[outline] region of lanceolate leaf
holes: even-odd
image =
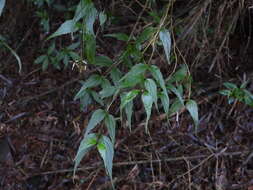
[[[152,75],[157,82],[163,90],[166,89],[165,82],[162,74],[160,70],[157,66],[153,65],[149,68],[149,69]]]
[[[170,108],[169,113],[169,115],[172,115],[180,111],[184,106],[178,98],[173,102],[173,103]]]
[[[3,7],[4,9],[5,3],[7,1],[4,0],[0,0],[0,17],[3,11]]]
[[[113,62],[109,57],[105,56],[98,56],[96,57],[95,58],[95,63],[94,64],[99,66],[103,66],[110,67],[113,63]]]
[[[92,115],[91,119],[90,119],[87,127],[86,130],[84,137],[85,139],[86,137],[92,129],[104,119],[106,115],[106,112],[104,110],[100,109],[99,109],[95,111]]]
[[[130,78],[134,76],[136,76],[146,73],[144,72],[148,69],[148,65],[144,64],[138,64],[134,65],[131,69],[121,80],[121,81],[129,77]]]
[[[74,99],[74,100],[78,99],[82,96],[83,92],[84,91],[88,88],[94,87],[99,85],[99,83],[100,85],[102,81],[102,77],[99,75],[93,75],[83,83],[83,85],[79,91],[76,95]]]
[[[164,112],[168,114],[169,112],[169,100],[167,96],[166,96],[164,92],[161,92],[160,96],[159,96],[161,100],[164,111]]]
[[[102,106],[104,106],[104,103],[100,96],[96,91],[91,90],[89,91],[93,99]]]
[[[104,162],[105,167],[108,174],[112,182],[112,169],[114,153],[113,145],[109,138],[105,136],[102,136],[99,140],[99,142],[97,146],[99,152]]]
[[[85,51],[87,59],[90,64],[95,64],[95,59],[96,45],[96,41],[94,35],[90,34],[85,34]]]
[[[76,24],[74,20],[68,20],[66,21],[62,24],[61,25],[52,35],[47,38],[47,40],[48,40],[55,37],[66,34],[72,33],[78,30],[77,29],[75,26],[75,24]]]
[[[145,128],[146,132],[148,132],[148,122],[150,118],[151,114],[152,107],[153,103],[153,98],[151,94],[147,92],[144,92],[142,95],[142,102],[143,102],[147,117],[146,119]]]
[[[199,122],[198,112],[198,108],[197,104],[194,100],[190,100],[186,103],[186,107],[193,119],[195,124],[195,127],[197,127]]]
[[[0,44],[1,44],[7,48],[13,55],[16,59],[19,67],[19,72],[21,72],[22,68],[22,64],[20,58],[14,50],[6,43],[0,39]]]
[[[162,93],[163,93],[162,97],[163,107],[166,113],[168,113],[169,108],[168,104],[169,106],[169,98],[168,93],[166,88],[164,79],[162,74],[160,70],[157,66],[153,65],[149,68],[149,69],[152,75],[156,81],[160,86],[162,89]]]
[[[106,23],[107,16],[104,12],[100,12],[99,14],[99,18],[100,26],[104,25],[105,21]]]
[[[112,37],[118,39],[116,40],[124,41],[128,41],[129,37],[127,34],[123,33],[116,33],[112,34],[107,34],[103,36],[108,37]]]
[[[187,67],[184,63],[179,70],[175,72],[169,80],[169,82],[180,82],[186,78],[188,70],[187,71]]]
[[[160,40],[161,40],[163,45],[166,57],[168,63],[170,64],[170,59],[171,43],[171,39],[169,31],[165,29],[162,29],[159,33]]]
[[[154,27],[148,27],[143,30],[143,31],[136,40],[136,43],[140,44],[148,40],[149,40],[156,30]]]
[[[112,68],[112,70],[110,72],[110,77],[112,80],[115,86],[116,85],[117,86],[119,82],[121,77],[122,77],[122,74],[120,70],[116,68]]]
[[[115,133],[116,123],[115,119],[113,115],[108,114],[107,116],[106,114],[105,120],[105,124],[109,132],[110,137],[112,141],[112,144],[114,144],[115,140]]]
[[[87,137],[82,140],[79,146],[79,148],[74,161],[75,162],[74,171],[74,176],[77,168],[77,166],[78,166],[85,155],[90,149],[93,146],[97,144],[97,135],[93,133],[92,133],[88,135],[87,136]]]
[[[153,102],[155,103],[157,109],[158,109],[157,100],[157,87],[155,82],[151,79],[146,79],[144,84],[146,89],[152,97],[153,98]]]
[[[130,102],[139,94],[140,90],[133,90],[127,93],[127,94],[122,97],[121,102],[120,108],[123,109],[126,105],[126,104]]]
[[[178,98],[180,100],[181,104],[184,104],[183,98],[179,90],[171,84],[169,84],[168,83],[167,88],[173,92]]]
[[[127,117],[127,123],[129,127],[131,133],[131,124],[133,109],[133,100],[131,101],[126,104],[124,109]]]

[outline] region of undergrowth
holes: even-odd
[[[56,69],[72,69],[77,67],[80,73],[93,70],[92,74],[80,81],[81,87],[73,99],[80,101],[80,110],[86,110],[89,105],[95,105],[75,158],[74,174],[82,159],[91,149],[96,148],[103,160],[106,171],[112,183],[113,179],[112,173],[115,141],[118,127],[127,127],[131,131],[134,124],[133,116],[137,105],[141,103],[146,115],[144,126],[145,132],[150,135],[148,124],[152,114],[165,113],[167,121],[171,120],[174,115],[179,115],[184,108],[189,111],[195,126],[195,133],[198,133],[199,116],[197,103],[192,96],[192,86],[193,78],[190,73],[190,68],[198,68],[208,60],[209,64],[205,66],[208,73],[212,72],[216,68],[222,78],[222,69],[227,66],[221,62],[229,56],[227,49],[230,35],[234,32],[240,14],[245,6],[243,1],[223,2],[207,0],[203,1],[191,1],[185,4],[179,1],[157,1],[153,0],[137,1],[138,9],[134,10],[128,1],[118,1],[126,6],[121,7],[116,3],[109,7],[91,0],[82,0],[68,6],[60,5],[48,0],[30,0],[37,8],[36,15],[40,21],[41,30],[48,35],[51,30],[51,16],[47,10],[48,7],[64,13],[64,21],[57,30],[49,35],[45,41],[48,47],[43,49],[41,55],[35,60],[35,64],[41,64],[43,72],[52,66]],[[239,87],[231,83],[223,83],[227,89],[219,92],[229,98],[229,103],[238,100],[252,106],[253,98],[251,93],[245,89],[246,83]],[[134,13],[134,23],[130,30],[112,30],[112,26],[117,26],[123,19],[115,7],[119,7]],[[0,38],[0,44],[11,51],[16,58],[21,71],[21,62],[18,56],[6,42],[4,38]],[[102,52],[100,48],[104,46],[102,38],[110,42],[110,46]],[[5,1],[0,1],[0,16],[3,9]],[[211,19],[214,15],[213,9],[219,10],[216,19]],[[58,39],[62,39],[65,43],[59,43]],[[173,7],[184,8],[179,11]],[[120,48],[113,46],[120,44]]]

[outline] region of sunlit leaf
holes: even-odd
[[[161,31],[159,33],[159,37],[162,42],[166,57],[168,63],[170,64],[170,59],[171,43],[171,39],[169,31],[166,29],[161,29]]]
[[[127,93],[127,94],[122,97],[121,102],[120,108],[123,109],[126,105],[128,103],[131,101],[139,94],[140,90],[131,90],[131,91]]]
[[[123,33],[116,33],[112,34],[107,34],[103,36],[108,37],[116,38],[117,40],[124,41],[128,41],[129,37],[127,34]]]
[[[113,163],[114,151],[113,145],[109,138],[105,136],[103,136],[99,139],[99,143],[97,144],[97,148],[104,162],[105,167],[108,174],[112,182],[112,167]]]
[[[77,166],[78,166],[85,155],[93,146],[97,144],[97,134],[91,133],[92,134],[87,135],[87,137],[82,140],[79,146],[79,148],[74,161],[75,162],[74,171],[74,176],[77,168]]]
[[[94,127],[98,124],[105,118],[106,114],[106,112],[104,110],[100,109],[97,110],[92,114],[91,119],[90,119],[87,127],[85,133],[84,138],[86,138],[86,137]]]
[[[186,108],[189,112],[194,121],[196,129],[197,129],[197,128],[199,121],[198,112],[198,108],[197,103],[193,100],[188,100],[186,104]]]
[[[0,17],[3,11],[3,9],[5,5],[6,1],[4,0],[0,0]]]
[[[144,85],[146,89],[152,97],[153,98],[153,102],[155,103],[157,109],[158,109],[157,100],[157,87],[155,82],[153,81],[155,80],[150,79],[146,79]]]
[[[152,107],[153,103],[153,98],[151,94],[147,92],[144,92],[142,95],[142,102],[143,102],[147,117],[146,118],[145,127],[145,131],[148,132],[148,122],[150,118],[151,114]]]
[[[105,118],[105,124],[109,132],[110,137],[112,141],[112,144],[114,144],[115,140],[115,135],[116,123],[115,119],[113,115],[107,114]]]

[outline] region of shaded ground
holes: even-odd
[[[37,19],[32,19],[28,21],[33,24],[14,25],[8,30],[15,33],[19,31],[19,38],[11,36],[12,47],[20,46],[17,52],[23,60],[23,73],[19,76],[15,61],[8,52],[1,52],[0,87],[0,189],[7,190],[31,190],[50,189],[55,190],[74,189],[110,189],[110,183],[105,174],[102,163],[96,151],[92,151],[82,162],[82,166],[73,181],[73,160],[81,139],[83,131],[89,119],[93,106],[84,112],[80,112],[79,105],[73,98],[79,87],[77,80],[83,77],[75,70],[54,71],[52,68],[45,72],[41,72],[38,65],[34,65],[33,61],[39,53],[37,47],[40,39]],[[201,64],[194,73],[195,80],[206,88],[211,84],[214,88],[196,96],[199,104],[201,120],[199,128],[199,136],[195,135],[191,119],[187,113],[179,116],[178,123],[174,117],[168,122],[157,115],[153,116],[150,123],[150,136],[146,135],[143,129],[143,110],[139,109],[135,117],[135,123],[131,134],[126,128],[118,129],[113,172],[115,182],[117,189],[199,189],[203,190],[216,189],[253,189],[253,109],[241,103],[227,105],[227,99],[215,93],[220,88],[221,82],[214,82],[218,79],[210,74],[211,80],[205,80],[206,75],[202,73],[209,67]],[[248,77],[252,82],[252,54],[249,47],[247,53],[248,59],[236,59],[241,53],[238,48],[242,39],[239,35],[234,38],[234,43],[230,46],[232,53],[231,68],[223,75],[238,79],[239,74],[241,78],[243,73],[249,73]],[[236,75],[234,63],[238,66],[240,70]],[[16,13],[17,18],[23,19]],[[18,30],[18,25],[23,30]],[[86,77],[87,73],[81,74]],[[253,90],[252,85],[248,88]]]

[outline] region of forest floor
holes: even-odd
[[[106,177],[102,161],[95,150],[90,152],[83,160],[74,179],[73,176],[73,161],[91,112],[94,108],[90,106],[85,112],[81,112],[79,102],[73,100],[74,95],[80,89],[79,79],[87,73],[83,72],[81,77],[77,69],[56,70],[50,67],[47,71],[41,71],[40,66],[33,63],[35,58],[39,55],[38,44],[42,43],[37,19],[33,18],[21,23],[17,20],[25,20],[26,14],[16,19],[16,23],[8,28],[12,38],[12,46],[22,60],[22,73],[18,74],[16,61],[8,51],[0,52],[0,174],[0,190],[50,190],[107,189],[111,188],[110,180]],[[253,190],[253,108],[241,103],[228,104],[227,98],[219,94],[218,90],[222,89],[222,83],[227,79],[216,80],[214,72],[207,74],[206,65],[193,71],[193,88],[198,88],[198,84],[205,86],[206,91],[200,94],[195,98],[198,102],[200,119],[199,132],[196,137],[193,124],[190,114],[181,113],[179,117],[169,122],[163,119],[162,115],[153,114],[149,124],[150,136],[145,133],[144,126],[143,109],[137,110],[131,134],[125,127],[117,129],[113,174],[116,188],[121,190],[140,189],[197,189],[201,190],[224,189],[238,189]],[[252,69],[252,53],[242,60],[237,58],[240,53],[234,53],[232,63],[237,65],[241,70],[231,78],[239,80],[243,78],[243,74],[247,73],[250,81],[253,81]],[[230,51],[239,52],[236,48],[240,48],[240,38],[235,36]],[[249,88],[253,91],[253,82]],[[252,50],[253,44],[248,48]]]

